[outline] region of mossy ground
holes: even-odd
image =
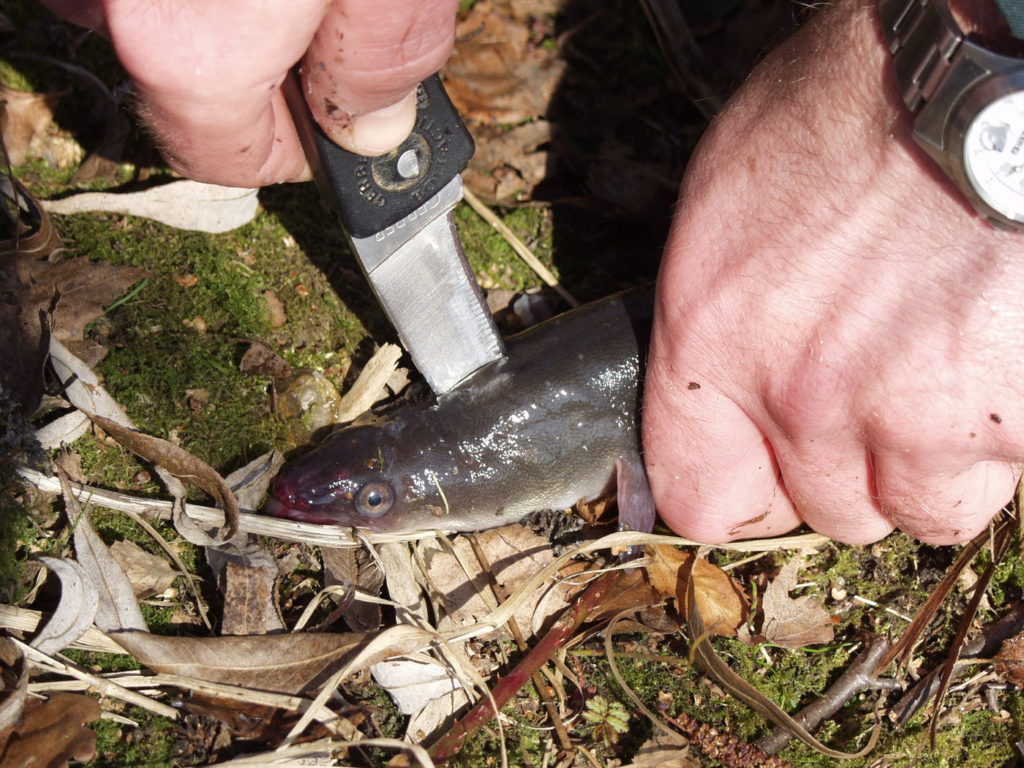
[[[357,369],[376,343],[392,337],[333,219],[308,183],[261,190],[261,210],[251,223],[223,236],[184,232],[141,219],[103,214],[84,214],[56,219],[70,255],[144,267],[151,275],[140,291],[92,325],[89,333],[111,350],[99,368],[110,391],[144,430],[177,442],[225,474],[270,448],[291,449],[273,411],[268,379],[241,374],[237,364],[249,341],[262,340],[295,365],[320,370],[342,386],[352,361]],[[585,182],[548,205],[524,206],[500,212],[508,223],[580,299],[587,300],[654,277],[667,211],[661,224],[601,215],[580,202]],[[950,553],[895,536],[872,548],[829,546],[808,560],[807,589],[826,596],[834,585],[909,615],[919,607],[952,559]],[[742,675],[789,710],[818,693],[847,665],[859,630],[898,634],[906,623],[876,608],[850,603],[838,615],[836,644],[811,651],[748,647],[734,641],[716,641],[716,647]],[[1015,763],[1024,705],[1018,693],[1006,692],[999,701],[1010,717],[1002,720],[953,694],[949,706],[970,709],[941,731],[936,752],[921,749],[927,725],[921,716],[899,733],[887,725],[876,757],[849,763],[858,768],[881,756],[882,765],[988,767]],[[650,637],[619,638],[619,648],[642,654],[677,656],[679,665],[623,658],[619,665],[627,683],[649,704],[668,693],[674,706],[745,738],[755,738],[767,728],[762,718],[722,694],[686,664],[687,646],[680,636]],[[614,79],[665,86],[666,73],[632,5],[622,4],[618,26],[599,33],[615,45],[598,45],[579,35],[576,42],[590,60],[609,62],[609,91],[615,91]],[[0,80],[13,87],[69,91],[55,116],[60,127],[88,148],[98,140],[89,98],[62,69],[7,52],[0,56]],[[498,235],[465,206],[454,214],[469,260],[485,286],[519,290],[541,286]],[[141,730],[102,722],[98,765],[170,765],[170,723],[136,712]],[[72,445],[90,482],[139,494],[160,494],[139,459],[91,435]],[[88,184],[89,188],[131,188],[166,176],[144,134],[134,132],[116,177]],[[548,736],[523,714],[531,705],[514,709],[506,731],[511,766],[541,765]],[[4,10],[24,32],[19,47],[46,51],[60,33],[31,2],[13,2]],[[1024,570],[1016,547],[999,567],[990,593],[994,611],[980,617],[986,623],[1021,596]],[[57,168],[32,159],[15,172],[40,197],[70,194],[74,168]],[[585,655],[577,665],[589,688],[633,711],[602,660]],[[80,40],[79,55],[106,84],[120,81],[116,61],[104,41],[90,35]],[[840,742],[870,729],[873,696],[851,702],[827,737]],[[941,654],[966,598],[957,590],[921,649],[930,664]],[[94,513],[94,523],[106,539],[128,538],[155,552],[150,536],[115,513]],[[470,740],[455,764],[470,766],[493,765],[497,754],[495,733],[487,731]],[[26,518],[0,537],[0,543],[21,540],[22,549],[4,544],[0,577],[7,577],[33,534]],[[610,749],[591,744],[599,758],[628,757],[650,731],[635,713],[631,731]],[[621,135],[640,144],[661,139],[654,119],[625,121]],[[768,558],[738,570],[747,587],[762,589],[774,563]],[[400,733],[403,719],[380,696],[369,699],[387,733]],[[798,766],[833,764],[799,744],[785,752]],[[79,662],[113,670],[128,662],[120,657],[77,655]],[[288,322],[271,328],[266,292],[280,300]],[[155,631],[165,630],[170,609],[145,609]],[[181,547],[189,568],[202,569],[198,551]],[[585,132],[576,138],[584,154],[598,155]],[[579,720],[572,734],[587,742],[588,727]],[[675,114],[694,137],[700,130]],[[560,95],[573,104],[571,86]]]

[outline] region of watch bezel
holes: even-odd
[[[992,73],[968,87],[952,110],[951,118],[947,124],[944,138],[945,154],[948,160],[947,173],[978,213],[1000,227],[1024,231],[1024,195],[1021,196],[1021,204],[1014,217],[995,208],[979,193],[967,171],[964,148],[967,131],[984,109],[996,100],[1006,97],[1012,92],[1024,92],[1024,60],[1013,67]]]

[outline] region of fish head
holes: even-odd
[[[383,423],[349,427],[333,433],[317,448],[287,464],[270,484],[270,496],[264,511],[270,515],[302,522],[343,525],[374,530],[394,530],[402,516],[402,503],[390,478],[391,467],[394,461],[397,432],[392,424]]]

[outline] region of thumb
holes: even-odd
[[[303,90],[314,118],[331,139],[346,149],[363,155],[381,155],[397,147],[411,132],[416,117],[415,89],[418,83],[439,70],[449,56],[454,40],[454,23],[457,4],[451,0],[429,0],[423,3],[404,0],[336,0],[330,6],[303,60],[302,67]]]

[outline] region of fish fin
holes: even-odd
[[[616,466],[617,502],[619,513],[619,529],[648,533],[652,531],[656,520],[656,510],[645,469],[639,455],[617,459]]]

